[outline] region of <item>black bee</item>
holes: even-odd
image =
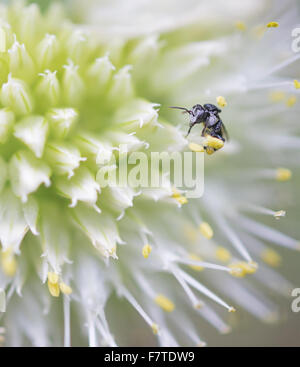
[[[203,123],[204,125],[201,135],[203,136],[208,135],[219,139],[225,142],[225,137],[227,140],[229,139],[228,134],[224,125],[222,121],[219,116],[219,114],[221,111],[218,107],[212,104],[203,104],[205,105],[195,104],[191,110],[181,107],[169,107],[171,108],[180,109],[184,111],[184,113],[189,113],[190,117],[190,126],[187,135],[188,136],[190,132],[194,125]]]

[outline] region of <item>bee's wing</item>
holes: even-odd
[[[222,123],[221,127],[222,133],[225,137],[228,142],[230,139],[228,132],[224,124]]]

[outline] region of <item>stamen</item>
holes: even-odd
[[[152,250],[152,246],[151,246],[148,244],[144,245],[144,246],[142,250],[142,253],[144,257],[144,258],[148,258]]]
[[[60,282],[59,285],[60,290],[63,294],[68,295],[70,295],[72,292],[72,288],[70,286],[63,282]]]
[[[175,308],[175,306],[173,302],[168,298],[162,294],[158,294],[155,298],[155,303],[159,306],[165,311],[168,312],[172,312]]]
[[[296,54],[281,63],[270,70],[265,76],[265,77],[278,72],[279,71],[280,71],[296,61],[300,58],[300,54]]]
[[[252,274],[255,273],[258,267],[257,263],[253,262],[248,263],[246,262],[239,262],[232,264],[229,266],[231,270],[230,273],[230,274],[237,277],[243,277],[248,274]]]
[[[58,282],[59,279],[58,274],[57,274],[53,272],[48,272],[48,289],[50,293],[53,297],[59,297],[60,293],[60,288]]]
[[[221,261],[226,263],[230,260],[231,256],[230,252],[225,248],[220,246],[218,246],[216,250],[216,255],[217,259]]]
[[[222,218],[218,216],[217,215],[216,219],[224,232],[233,245],[237,250],[245,259],[248,262],[252,262],[252,259],[249,253],[241,241],[237,236],[234,231],[230,228],[227,222]]]
[[[271,242],[280,246],[288,248],[295,250],[300,250],[300,246],[298,241],[274,229],[257,222],[248,218],[241,216],[239,216],[238,224],[244,229],[248,232],[253,233],[255,236]]]
[[[254,291],[250,285],[242,285],[238,282],[228,279],[222,279],[222,285],[218,284],[216,280],[212,280],[217,287],[222,287],[222,289],[226,289],[226,294],[231,298],[238,304],[254,316],[260,319],[265,322],[272,322],[276,321],[278,316],[276,310],[275,306],[265,297],[261,293],[256,290]]]
[[[274,250],[270,248],[265,248],[267,249],[264,249],[260,256],[261,256],[261,259],[267,264],[273,267],[277,267],[280,265],[281,261],[281,256]]]
[[[210,225],[206,222],[202,222],[199,227],[200,232],[205,238],[210,239],[213,237],[213,233],[214,234],[212,229]]]
[[[187,198],[182,195],[181,194],[176,188],[172,188],[173,195],[171,196],[181,205],[183,205],[187,203],[188,202]]]
[[[88,339],[89,347],[97,347],[96,337],[95,320],[95,316],[92,315],[89,311],[87,316],[88,318]]]
[[[262,265],[261,267],[260,265],[260,270],[255,276],[257,279],[269,289],[285,297],[290,297],[291,291],[291,290],[295,288],[295,286],[288,281],[279,274],[279,272],[273,270],[268,267],[266,267]]]
[[[293,95],[289,97],[286,102],[287,107],[291,107],[295,105],[294,104],[298,101],[297,100],[296,96]]]
[[[182,287],[184,291],[190,300],[194,308],[197,309],[201,308],[203,305],[203,303],[196,297],[194,293],[189,286],[182,277],[178,274],[177,269],[178,268],[172,267],[171,272],[172,270],[172,273],[176,279]]]
[[[227,334],[231,331],[231,327],[225,323],[224,322],[220,317],[211,307],[205,306],[198,311],[201,316],[209,323],[214,327],[222,334]]]
[[[154,335],[157,335],[159,332],[159,326],[155,323],[154,322],[151,326],[152,330]]]
[[[69,297],[64,297],[63,301],[64,319],[64,346],[66,347],[70,347],[71,345],[71,341],[70,324],[71,326],[70,319],[70,301]]]
[[[96,327],[107,341],[110,347],[117,347],[117,345],[109,329],[105,314],[103,309],[99,311],[99,320],[97,317],[96,322]]]
[[[292,174],[291,170],[284,168],[278,168],[276,171],[276,180],[281,182],[290,180],[292,176]]]
[[[295,89],[300,89],[300,82],[299,81],[295,79],[294,81],[294,85]]]
[[[278,22],[274,21],[272,21],[267,24],[267,28],[277,28],[279,26]]]
[[[235,310],[234,308],[230,306],[219,297],[207,288],[190,276],[186,273],[180,269],[176,270],[182,278],[193,287],[213,300],[217,303],[228,309],[229,312],[234,312]]]
[[[136,310],[142,317],[149,326],[151,327],[154,334],[158,334],[159,330],[159,328],[157,324],[153,322],[153,321],[143,309],[128,290],[124,288],[123,287],[121,293],[127,300]]]
[[[276,211],[266,208],[258,206],[251,204],[246,204],[241,208],[245,209],[244,208],[248,211],[260,214],[264,214],[273,216],[276,219],[280,219],[280,217],[284,217],[286,215],[286,211],[282,210]]]
[[[222,107],[226,107],[227,105],[227,103],[224,97],[223,96],[220,96],[216,97],[216,100],[219,106]]]
[[[284,217],[286,215],[286,211],[282,210],[278,210],[280,211],[276,211],[273,215],[275,218],[276,219],[280,219],[280,217]]]
[[[230,270],[230,268],[221,265],[205,262],[191,259],[187,259],[180,257],[181,258],[177,258],[174,260],[178,263],[186,264],[190,266],[190,267],[193,266],[198,268],[199,267],[203,268],[207,268],[217,270],[225,271],[229,272]]]
[[[196,254],[189,254],[189,259],[193,261],[200,262],[202,261],[201,257],[200,257]],[[201,271],[205,268],[204,267],[197,265],[190,265],[189,267],[194,270],[197,271]]]

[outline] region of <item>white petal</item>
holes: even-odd
[[[96,205],[98,194],[100,191],[100,186],[96,181],[94,175],[85,167],[80,167],[75,173],[75,175],[70,179],[60,177],[55,180],[55,186],[61,195],[71,199],[71,207],[76,206],[78,201],[82,201],[94,206]]]
[[[54,172],[59,175],[65,175],[67,174],[70,179],[74,174],[74,170],[79,167],[81,161],[87,160],[81,157],[80,152],[77,148],[70,144],[64,143],[58,143],[54,142],[47,144],[45,151],[45,158],[49,163],[53,169]]]
[[[17,124],[15,126],[15,130],[14,135],[24,143],[35,153],[36,157],[40,158],[42,156],[47,135],[48,131],[48,123],[43,116],[31,116],[23,119]]]
[[[64,138],[70,131],[76,122],[78,117],[78,114],[76,110],[72,108],[56,108],[50,110],[47,115],[47,119],[49,120],[51,129],[51,132],[55,137],[60,138]]]
[[[60,208],[55,204],[50,202],[46,202],[41,204],[41,222],[39,226],[39,231],[41,235],[39,238],[41,240],[43,251],[44,251],[43,256],[47,263],[45,269],[48,270],[47,262],[55,273],[61,274],[61,268],[64,263],[69,262],[67,257],[70,244],[70,232],[67,226],[64,213],[62,213]]]
[[[29,197],[27,202],[23,204],[23,210],[25,219],[31,231],[34,235],[38,235],[37,226],[38,214],[39,210],[37,201],[32,197]]]
[[[28,230],[28,226],[25,219],[23,214],[22,205],[19,199],[8,189],[5,189],[0,196],[0,238],[3,250],[5,251],[11,246],[15,252],[18,252],[19,247],[24,237]]]
[[[50,179],[49,179],[51,172],[50,168],[46,164],[34,157],[34,156],[31,152],[23,151],[19,151],[12,157],[9,166],[9,174],[12,187],[13,191],[17,196],[21,198],[22,202],[26,202],[29,194],[37,190],[39,186],[44,182],[45,186],[50,186]]]
[[[33,101],[26,83],[21,80],[13,78],[9,74],[8,81],[2,85],[1,95],[1,99],[2,103],[5,107],[10,107],[16,114],[21,115],[25,115],[31,112],[33,108]]]
[[[83,205],[78,205],[73,211],[73,215],[76,222],[83,231],[90,239],[92,243],[99,251],[104,257],[112,257],[116,258],[116,244],[122,242],[119,236],[117,228],[114,220],[109,215],[102,213],[100,214],[93,210]]]

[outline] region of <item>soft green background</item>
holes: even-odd
[[[278,299],[282,316],[282,321],[275,325],[265,325],[251,317],[245,312],[239,309],[232,321],[235,325],[231,334],[225,335],[219,335],[213,328],[205,327],[204,337],[209,346],[300,346],[300,313],[296,314],[291,311],[291,303],[293,299],[292,297],[286,300]],[[109,308],[108,317],[114,329],[117,324],[122,325],[118,340],[121,345],[146,345],[154,345],[155,341],[151,333],[142,321],[134,331],[130,333],[130,340],[128,340],[128,331],[131,330],[132,320],[137,318],[137,313],[124,301],[117,300],[116,302],[112,300],[109,303]],[[300,288],[299,266],[299,256],[295,256],[292,251],[286,251],[286,255],[284,261],[285,265],[281,268],[282,273],[298,287]],[[297,237],[296,229],[299,221],[299,208],[295,206],[289,210],[286,220],[285,228],[289,229],[289,235]],[[44,9],[54,0],[38,0],[28,2],[40,4],[41,8]],[[124,318],[118,319],[119,314],[118,310],[121,306],[122,314],[126,313],[128,317],[124,321]],[[55,1],[57,2],[68,3],[72,3],[68,0]],[[2,3],[9,3],[10,1],[1,0]],[[294,179],[299,181],[299,177],[294,177]],[[201,324],[199,329],[201,333]]]

